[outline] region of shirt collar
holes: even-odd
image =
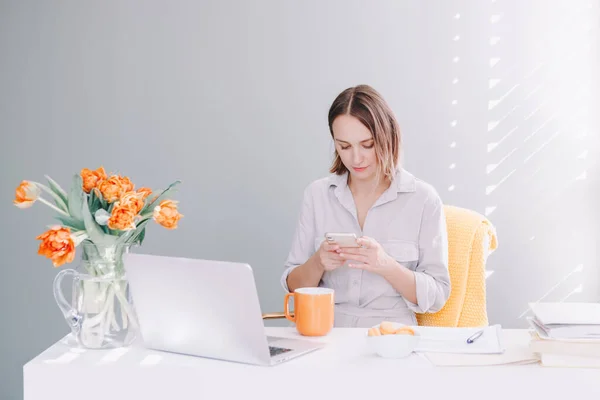
[[[410,192],[414,192],[416,189],[416,178],[406,170],[400,167],[398,167],[394,176],[394,178],[389,188],[395,188],[396,193]],[[347,184],[348,172],[346,172],[340,175],[332,174],[329,178],[329,185],[337,187],[340,191],[346,188]]]
[[[376,207],[387,203],[396,200],[399,193],[415,192],[416,188],[416,180],[414,176],[402,168],[398,167],[395,174],[392,182],[390,186],[380,197],[372,207]],[[330,186],[335,186],[334,194],[343,207],[347,209],[355,218],[357,218],[355,205],[353,197],[347,183],[348,172],[340,175],[334,174],[330,176],[329,180]]]

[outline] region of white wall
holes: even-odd
[[[303,188],[311,181],[327,173],[332,148],[327,128],[327,110],[334,97],[346,87],[367,82],[387,97],[399,119],[404,136],[406,168],[436,186],[445,202],[485,213],[497,227],[500,247],[489,261],[489,320],[509,328],[525,326],[526,303],[539,300],[598,300],[600,292],[596,248],[598,235],[597,184],[599,87],[598,38],[599,10],[598,1],[404,1],[204,2],[114,1],[0,1],[0,98],[2,233],[3,275],[1,304],[2,398],[20,397],[21,365],[68,331],[52,298],[51,283],[57,271],[37,254],[36,236],[52,222],[50,213],[43,205],[23,212],[11,206],[13,191],[21,179],[41,180],[46,173],[65,184],[79,168],[103,166],[129,175],[138,185],[161,187],[180,177],[184,182],[178,197],[184,217],[178,230],[170,233],[155,226],[148,232],[144,250],[152,253],[246,261],[253,265],[264,311],[281,310],[283,296],[279,279],[295,225]]]

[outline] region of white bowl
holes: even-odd
[[[405,334],[392,334],[377,336],[367,336],[367,341],[370,349],[380,356],[386,358],[401,358],[409,356],[416,348],[420,340],[420,334],[414,327],[410,327],[415,331],[415,335]],[[396,329],[407,325],[399,324],[393,324]],[[374,327],[379,329],[379,324]]]

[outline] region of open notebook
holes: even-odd
[[[512,346],[507,349],[503,346],[501,325],[494,325],[482,328],[455,328],[417,327],[421,336],[421,340],[416,350],[424,356],[435,366],[490,366],[531,364],[539,362],[539,357],[529,349],[527,343]],[[472,344],[465,342],[469,337],[482,329],[485,333]]]
[[[418,352],[424,352],[470,354],[499,354],[504,352],[501,335],[501,325],[493,325],[491,326],[476,328],[459,328],[431,327],[419,326],[417,331],[421,334],[421,339],[415,351]],[[485,332],[473,343],[467,343],[468,338],[480,330]]]

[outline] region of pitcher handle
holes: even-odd
[[[54,280],[53,287],[53,291],[55,299],[67,323],[74,333],[79,332],[81,317],[68,301],[65,299],[61,285],[64,278],[68,275],[77,276],[78,272],[72,269],[64,269],[57,274]]]

